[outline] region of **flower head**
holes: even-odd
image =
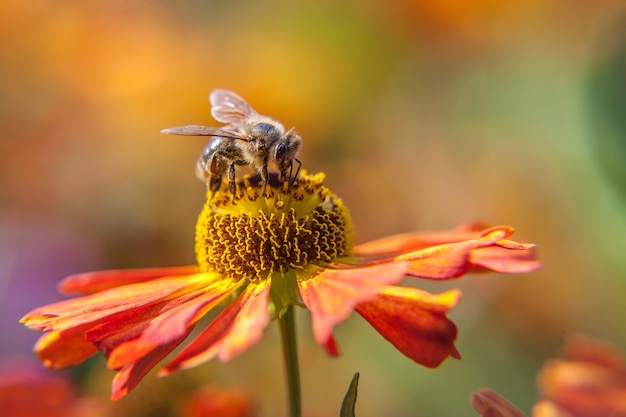
[[[324,185],[324,175],[302,173],[292,185],[281,182],[272,174],[265,190],[259,176],[247,177],[237,183],[232,194],[225,180],[216,192],[209,192],[196,229],[197,266],[97,272],[70,276],[60,284],[61,291],[82,296],[35,309],[21,319],[29,328],[46,331],[34,348],[47,367],[59,368],[79,363],[102,349],[108,359],[108,367],[117,371],[113,384],[113,398],[121,398],[141,380],[143,376],[183,341],[206,313],[219,305],[225,305],[224,310],[161,370],[161,374],[196,365],[216,357],[225,362],[259,342],[266,325],[294,304],[311,311],[315,339],[330,355],[339,355],[339,350],[332,333],[334,327],[355,311],[405,355],[420,364],[434,368],[449,356],[460,358],[454,344],[458,329],[445,315],[460,299],[457,289],[434,295],[415,288],[394,286],[406,276],[436,279],[456,278],[468,272],[489,270],[506,273],[528,272],[539,268],[531,245],[508,240],[514,229],[507,226],[489,228],[478,224],[467,225],[449,232],[399,235],[355,247],[354,232],[348,211],[341,200]]]

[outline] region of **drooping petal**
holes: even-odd
[[[534,261],[533,245],[520,243],[506,239],[513,233],[513,229],[507,226],[501,226],[485,229],[479,237],[454,243],[442,244],[391,257],[365,257],[360,261],[364,264],[376,264],[402,261],[406,261],[409,266],[407,274],[418,277],[433,279],[448,279],[458,277],[470,271],[492,270],[500,272],[528,272],[536,269],[540,266],[538,262]]]
[[[407,269],[407,263],[398,262],[357,268],[343,269],[323,269],[316,275],[308,279],[299,279],[298,284],[303,301],[312,314],[312,322],[315,339],[321,346],[326,346],[331,336],[334,326],[346,319],[353,310],[357,304],[372,299],[382,288],[399,281],[405,276]]]
[[[154,268],[100,271],[76,274],[69,276],[61,281],[58,287],[60,292],[66,294],[91,294],[124,285],[139,283],[165,277],[185,276],[197,273],[198,267],[194,265],[190,266]]]
[[[203,331],[172,360],[159,374],[164,375],[178,369],[192,367],[216,357],[223,361],[227,361],[258,343],[266,326],[270,320],[269,303],[270,279],[256,283],[250,283],[238,298],[229,304],[223,312]]]
[[[46,367],[57,369],[61,369],[65,367],[79,364],[99,351],[92,343],[85,341],[84,332],[88,326],[79,326],[63,331],[54,331],[46,333],[40,337],[35,345],[34,350]]]
[[[121,399],[141,381],[141,379],[186,338],[192,329],[190,327],[184,335],[177,338],[155,348],[148,353],[140,357],[135,361],[126,365],[119,369],[114,378],[112,384],[112,392],[111,399],[116,400]]]
[[[327,341],[323,346],[327,354],[332,357],[336,357],[340,356],[340,350],[338,345],[332,333],[330,337]]]
[[[460,356],[454,345],[457,333],[456,325],[446,317],[446,313],[460,300],[460,291],[452,290],[439,294],[433,294],[413,288],[395,287],[388,287],[382,291],[371,300],[360,304],[356,306],[356,311],[368,321],[376,330],[406,356],[423,365],[430,367],[436,367],[449,356],[456,358]]]

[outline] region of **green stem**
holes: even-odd
[[[294,306],[289,306],[279,320],[283,352],[286,385],[287,399],[288,417],[301,417],[301,395],[297,345],[296,340],[295,317]]]

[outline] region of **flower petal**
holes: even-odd
[[[187,277],[169,278],[129,285],[104,291],[99,293],[57,303],[36,310],[24,319],[28,326],[52,331],[41,338],[36,350],[48,366],[59,367],[77,364],[98,350],[104,350],[109,360],[109,367],[118,371],[113,384],[113,399],[120,399],[141,380],[145,374],[187,337],[198,320],[209,310],[242,285],[243,281],[237,282],[227,280],[217,274],[202,273]]]
[[[119,270],[112,270],[82,273],[69,276],[59,283],[59,292],[66,294],[90,294],[117,287],[124,285],[133,284],[170,276],[181,276],[190,275],[198,272],[197,265],[189,266],[154,268]]]
[[[361,244],[355,247],[355,253],[358,256],[373,257],[391,257],[406,253],[439,245],[464,241],[474,239],[480,236],[482,231],[490,227],[482,223],[466,223],[450,231],[427,231],[394,235]]]
[[[460,300],[460,291],[452,290],[439,294],[434,295],[414,288],[390,287],[383,290],[371,300],[357,305],[356,310],[363,317],[384,337],[406,356],[423,365],[430,367],[436,367],[449,356],[461,358],[454,345],[457,333],[457,329],[453,322],[446,317],[446,313]]]
[[[495,392],[487,388],[481,388],[478,392],[472,393],[471,402],[476,411],[479,412],[482,417],[525,417],[525,415],[515,408],[505,399]]]
[[[92,343],[85,341],[84,334],[86,326],[80,326],[74,328],[62,331],[54,331],[46,333],[40,337],[35,345],[34,350],[46,367],[57,369],[75,365],[80,363],[99,351]]]
[[[122,398],[135,387],[148,372],[184,340],[191,331],[189,328],[188,331],[182,336],[163,345],[156,347],[149,353],[139,358],[135,361],[126,365],[119,369],[114,378],[112,384],[112,391],[111,400],[118,400]]]
[[[207,274],[197,274],[183,278],[165,278],[149,282],[128,285],[111,289],[91,295],[65,300],[35,309],[22,318],[21,322],[30,328],[38,330],[62,330],[96,321],[120,312],[129,311],[136,307],[144,307],[148,305],[173,296],[179,291],[184,290],[191,285],[206,285],[210,281]]]
[[[219,281],[199,291],[195,291],[158,306],[160,311],[150,311],[150,314],[139,314],[136,318],[128,320],[124,317],[118,316],[111,321],[103,323],[86,333],[87,339],[96,343],[99,348],[106,350],[108,358],[108,367],[118,371],[113,383],[113,399],[119,399],[138,384],[141,379],[162,359],[185,339],[202,316],[234,291],[241,286],[241,282]]]
[[[473,250],[470,255],[471,272],[491,271],[510,274],[517,273],[525,273],[535,271],[541,267],[540,261],[536,261],[534,247],[524,247],[520,249],[513,247],[506,247],[500,246],[503,241],[499,241],[497,246],[492,246]]]
[[[154,349],[186,335],[189,329],[194,326],[201,317],[241,286],[243,281],[237,282],[226,280],[216,282],[203,288],[156,305],[143,311],[139,310],[128,315],[119,315],[105,322],[86,332],[86,339],[98,344],[99,349],[105,349],[110,352],[108,364],[111,369],[118,369],[142,356],[147,354]]]
[[[470,271],[476,271],[493,270],[499,272],[527,272],[537,269],[540,265],[534,260],[533,245],[515,242],[507,239],[514,231],[510,226],[502,226],[485,229],[480,237],[454,243],[442,244],[391,257],[371,257],[362,259],[362,264],[375,264],[402,261],[408,262],[409,268],[406,274],[418,277],[433,279],[448,279],[458,277]]]
[[[327,354],[332,357],[336,357],[340,356],[340,352],[339,347],[332,333],[330,337],[327,341],[323,346]]]
[[[256,344],[261,339],[263,331],[271,319],[268,305],[271,280],[267,279],[258,283],[250,283],[238,298],[229,304],[223,312],[202,332],[171,361],[165,368],[160,371],[158,375],[165,375],[178,369],[192,367],[216,357],[223,361],[227,361]]]
[[[316,341],[322,346],[326,346],[331,336],[334,326],[346,319],[353,310],[357,304],[371,299],[383,288],[402,279],[406,275],[407,263],[398,262],[364,267],[345,269],[323,269],[316,275],[308,279],[298,279],[299,289],[306,307],[311,311],[313,330]]]

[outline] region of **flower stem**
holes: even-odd
[[[296,341],[295,312],[293,306],[289,306],[279,320],[283,352],[287,398],[288,417],[301,417],[301,395],[297,345]]]

